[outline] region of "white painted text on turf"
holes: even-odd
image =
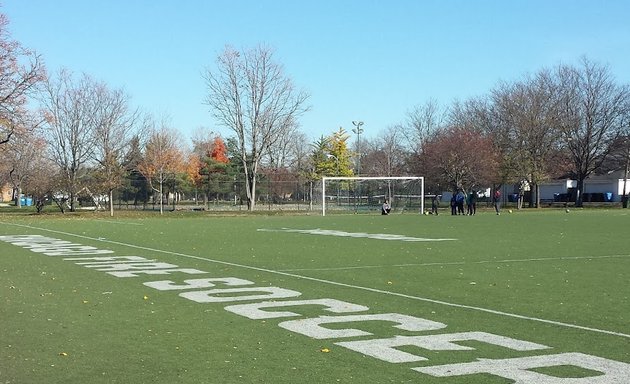
[[[263,300],[255,303],[237,304],[224,307],[226,311],[252,319],[267,319],[301,316],[292,311],[264,311],[263,308],[319,306],[329,313],[352,313],[334,316],[327,315],[283,321],[278,324],[281,328],[316,339],[329,339],[337,345],[391,363],[416,362],[426,362],[429,358],[396,349],[405,346],[413,346],[425,351],[475,351],[473,347],[456,344],[462,341],[475,341],[502,347],[515,351],[534,351],[551,349],[547,346],[484,332],[467,332],[413,335],[397,335],[393,337],[356,340],[335,340],[369,336],[373,333],[354,328],[332,329],[322,326],[328,324],[350,323],[354,324],[369,321],[383,321],[393,323],[393,327],[405,331],[419,333],[444,329],[447,325],[436,321],[398,313],[354,314],[369,311],[368,307],[331,298],[277,301],[302,296],[301,292],[279,287],[268,286],[254,287],[255,282],[235,277],[217,277],[203,271],[148,259],[138,256],[92,256],[115,253],[110,251],[38,235],[0,235],[0,240],[49,256],[57,256],[81,266],[122,278],[131,278],[143,275],[209,275],[203,278],[175,280],[161,280],[142,283],[148,287],[162,291],[180,291],[179,296],[196,302],[208,304]],[[626,384],[630,373],[630,364],[581,353],[560,353],[502,359],[489,359],[475,356],[476,361],[452,364],[411,368],[417,372],[436,377],[451,377],[485,373],[512,380],[517,384]],[[574,366],[598,372],[598,375],[581,378],[566,378],[547,375],[533,370],[540,367]]]

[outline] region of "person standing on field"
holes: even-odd
[[[432,199],[431,214],[436,215],[438,215],[438,211],[440,199],[440,195],[436,194]]]
[[[459,189],[456,195],[456,199],[457,213],[459,215],[463,215],[465,214],[464,207],[464,203],[466,199],[466,195],[462,189]]]
[[[498,187],[494,192],[493,197],[493,202],[495,210],[497,215],[500,215],[501,201],[501,193]]]
[[[475,191],[471,191],[467,197],[467,214],[470,215],[475,215],[476,211],[476,193]]]

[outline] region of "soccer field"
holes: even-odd
[[[299,383],[572,384],[630,384],[630,215],[627,210],[524,211],[498,216],[484,211],[473,217],[415,215],[243,216],[221,217],[202,213],[112,218],[93,213],[76,216],[0,216],[0,383]]]

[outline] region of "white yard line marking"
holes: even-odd
[[[112,244],[153,252],[205,261],[218,264],[274,274],[331,285],[361,290],[376,293],[436,304],[457,308],[477,311],[502,316],[554,325],[569,328],[622,337],[630,339],[630,334],[600,329],[568,323],[527,316],[480,307],[454,303],[438,300],[383,290],[316,278],[275,270],[234,263],[175,252],[163,250],[131,244],[60,231],[21,224],[9,223],[1,223],[3,224],[37,230]]]
[[[371,269],[378,268],[420,267],[435,266],[463,265],[472,264],[514,263],[518,263],[542,261],[575,260],[606,259],[613,258],[626,258],[630,257],[630,253],[625,255],[611,255],[591,256],[559,257],[539,258],[517,259],[493,260],[470,261],[452,262],[413,263],[382,265],[375,265],[355,266],[323,268],[307,268],[285,269],[279,270],[282,272],[310,271],[326,271],[349,270]]]
[[[448,241],[452,241],[457,240],[452,238],[421,238],[392,234],[373,234],[358,232],[348,232],[336,230],[316,229],[300,229],[283,228],[279,229],[256,229],[260,232],[282,232],[297,233],[315,235],[360,238],[365,238],[381,240],[392,240],[412,242],[425,242]]]

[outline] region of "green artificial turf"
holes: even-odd
[[[0,216],[0,235],[41,235],[114,251],[115,256],[137,256],[207,272],[203,277],[233,277],[250,280],[258,287],[279,287],[300,292],[299,300],[329,298],[367,306],[370,314],[398,313],[446,324],[444,329],[420,332],[395,329],[390,322],[376,321],[325,325],[330,329],[356,328],[375,334],[345,339],[314,339],[278,326],[281,322],[324,315],[339,316],[316,306],[281,308],[299,313],[299,317],[254,320],[226,311],[223,307],[262,300],[225,303],[198,303],[179,296],[179,291],[160,291],[142,284],[150,281],[194,279],[195,275],[142,276],[121,278],[53,256],[47,256],[0,240],[0,383],[369,383],[504,384],[511,381],[487,374],[440,378],[416,372],[412,368],[477,361],[481,358],[500,359],[577,352],[630,364],[629,215],[626,210],[552,210],[505,213],[499,217],[485,210],[474,217],[403,215],[219,216],[174,213],[110,217],[96,213],[62,216]],[[516,351],[475,341],[458,342],[475,350],[433,351],[407,346],[398,348],[429,360],[409,363],[390,363],[338,346],[336,342],[473,331],[485,332],[549,346],[550,350]],[[455,240],[416,242],[301,233],[311,229]],[[591,371],[570,366],[534,369],[556,377],[586,377],[598,374]]]

